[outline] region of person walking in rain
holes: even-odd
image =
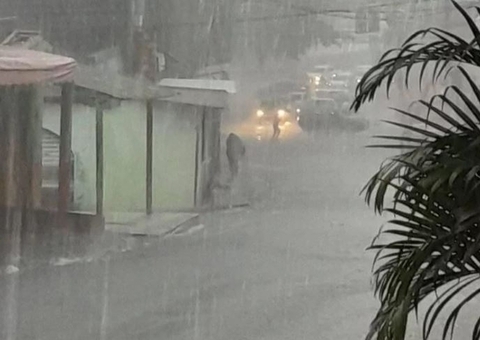
[[[246,150],[244,145],[242,141],[239,136],[233,133],[230,133],[226,141],[226,152],[230,171],[232,180],[236,178],[238,174],[239,168],[239,163],[241,159],[245,156]]]
[[[281,131],[279,126],[280,124],[280,118],[278,114],[275,114],[273,118],[273,131],[272,140],[274,140],[278,139]]]

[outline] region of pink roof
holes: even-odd
[[[75,60],[71,58],[46,53],[23,49],[8,47],[0,47],[0,86],[11,85],[23,85],[47,82],[52,82],[56,83],[73,81],[76,64]]]

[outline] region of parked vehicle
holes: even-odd
[[[306,132],[312,132],[329,126],[339,113],[339,108],[337,104],[334,99],[330,98],[319,98],[305,101],[299,108],[297,120],[300,127]]]
[[[343,114],[347,114],[349,110],[350,104],[353,99],[353,95],[348,89],[342,88],[329,88],[325,89],[320,89],[316,91],[316,97],[321,98],[330,98],[334,100],[340,108]]]
[[[314,69],[307,73],[308,81],[309,88],[312,93],[316,88],[324,86],[328,86],[328,84],[334,71],[333,67],[329,65],[316,65]]]
[[[367,120],[360,116],[346,114],[345,109],[345,105],[338,103],[334,98],[328,97],[327,98],[323,97],[305,101],[299,108],[297,119],[299,125],[302,130],[309,133],[318,131],[322,131],[329,133],[332,131],[347,131],[356,132],[364,130],[369,126]]]
[[[296,117],[297,117],[299,112],[300,112],[300,108],[301,104],[305,101],[307,97],[307,93],[304,91],[297,91],[295,92],[291,92],[289,95],[289,101],[288,106],[287,108],[290,113]]]
[[[326,64],[324,65],[318,65],[314,66],[315,73],[316,72],[324,74],[331,74],[334,70],[333,66]]]
[[[353,73],[348,71],[338,71],[333,74],[329,83],[329,86],[334,88],[345,89],[350,89],[354,86],[355,86]]]

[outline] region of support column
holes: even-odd
[[[31,208],[38,208],[41,206],[42,190],[42,139],[42,116],[43,96],[40,87],[31,86],[28,91],[30,103],[29,107],[28,128],[28,156],[29,170],[28,168],[29,187],[27,193],[28,203],[27,201],[27,206]]]
[[[96,211],[97,215],[103,216],[104,194],[104,152],[103,129],[103,115],[104,113],[101,104],[97,102],[96,113]]]
[[[68,211],[70,199],[71,160],[72,115],[73,93],[74,87],[73,83],[66,83],[62,85],[61,111],[60,124],[60,146],[59,169],[58,205],[58,209],[59,213],[65,213]]]
[[[17,87],[0,87],[0,94],[2,100],[0,103],[0,152],[3,156],[3,160],[0,164],[0,204],[2,208],[11,207],[18,205],[18,196],[19,186],[17,181],[18,173],[16,165],[18,144],[18,118]]]
[[[153,104],[152,100],[148,100],[146,106],[147,117],[146,122],[146,211],[147,215],[152,215],[153,187]]]

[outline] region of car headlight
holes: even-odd
[[[258,118],[260,118],[264,116],[264,111],[260,110],[257,110],[256,114]]]
[[[277,113],[279,118],[281,118],[285,117],[286,113],[286,111],[281,109],[280,111],[279,109]]]

